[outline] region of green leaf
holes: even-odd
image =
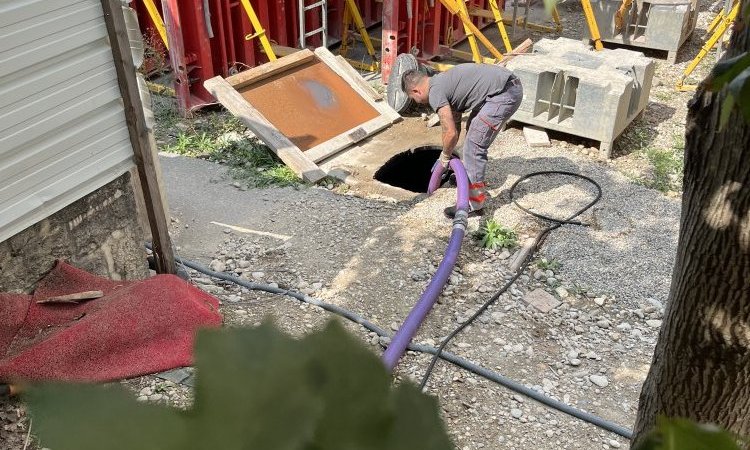
[[[42,445],[59,450],[76,450],[104,448],[111,450],[178,450],[186,448],[186,425],[181,412],[161,406],[139,404],[133,396],[120,386],[105,387],[85,385],[60,385],[50,384],[30,389],[25,398],[30,407],[34,430]]]
[[[636,450],[739,450],[735,438],[725,431],[716,426],[698,424],[686,419],[671,419],[660,417],[657,421],[656,427]]]
[[[746,120],[750,121],[750,68],[747,68],[734,78],[729,84],[727,89],[730,95],[731,95],[735,98],[735,102],[739,108]]]
[[[750,66],[750,53],[746,52],[732,58],[723,60],[717,63],[712,70],[710,84],[710,90],[717,91],[733,80],[744,70]]]
[[[436,400],[423,395],[413,385],[404,384],[393,390],[390,377],[380,359],[335,322],[301,340],[295,340],[268,324],[252,329],[217,330],[200,332],[196,347],[197,379],[193,409],[185,412],[165,407],[139,403],[121,387],[47,385],[31,389],[29,400],[35,429],[45,446],[59,450],[130,449],[163,450],[201,449],[348,450],[402,450],[418,448],[445,450],[453,448],[439,417]]]
[[[286,336],[268,323],[256,329],[205,331],[200,334],[196,347],[196,363],[197,369],[195,402],[190,429],[193,442],[199,443],[197,448],[220,448],[225,450],[246,448],[245,443],[252,443],[255,448],[286,450],[297,449],[312,441],[316,424],[323,410],[322,401],[304,377],[304,367],[310,355],[299,343]]]
[[[396,390],[396,407],[398,414],[396,421],[388,438],[388,444],[384,448],[391,450],[407,450],[422,449],[441,450],[454,448],[445,431],[442,423],[437,413],[438,404],[436,399],[424,396],[415,385],[405,384],[399,386]]]
[[[311,359],[306,368],[307,378],[311,388],[325,399],[325,408],[318,424],[315,440],[316,448],[329,450],[362,449],[382,449],[385,441],[383,430],[387,430],[393,422],[393,409],[388,400],[390,393],[390,378],[381,361],[347,334],[337,322],[331,322],[323,332],[313,334],[306,339],[311,351],[316,352],[316,357]],[[357,360],[357,371],[341,370]]]

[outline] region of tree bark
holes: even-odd
[[[701,423],[715,423],[737,434],[750,436],[750,126],[736,109],[723,129],[719,130],[719,118],[725,92],[709,93],[702,85],[689,105],[686,137],[684,191],[679,242],[668,303],[650,371],[642,389],[633,442],[635,447],[654,425],[658,415],[688,418]],[[750,29],[738,18],[726,58],[749,50],[750,44]]]

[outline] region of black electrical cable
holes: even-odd
[[[509,195],[512,202],[522,210],[538,218],[551,222],[553,223],[538,234],[532,246],[532,251],[528,252],[514,275],[488,300],[469,318],[463,322],[457,327],[441,342],[428,367],[419,386],[424,389],[445,346],[458,334],[477,319],[483,313],[520,277],[533,255],[549,233],[565,224],[583,225],[583,223],[571,220],[587,210],[600,200],[602,193],[601,187],[597,182],[590,178],[580,174],[562,171],[541,171],[527,174],[516,181],[509,190]],[[562,175],[574,177],[588,181],[596,188],[597,194],[593,200],[566,219],[559,219],[532,212],[520,205],[514,197],[515,190],[520,183],[528,179],[543,175]]]
[[[440,358],[484,378],[538,401],[547,406],[587,422],[628,439],[632,438],[632,432],[624,427],[592,414],[578,409],[556,400],[523,385],[509,378],[473,363],[450,352],[431,346],[410,343],[407,350],[435,355],[439,354]],[[222,272],[215,272],[199,264],[176,257],[176,262],[209,276],[233,283],[252,290],[258,290],[281,295],[288,295],[302,302],[310,304],[343,317],[358,324],[382,337],[388,338],[392,337],[384,329],[355,313],[340,307],[297,292],[263,284],[251,282],[242,279]]]

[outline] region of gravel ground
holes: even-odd
[[[676,93],[671,86],[700,46],[700,37],[712,15],[708,1],[701,1],[698,29],[683,49],[674,67],[657,58],[656,79],[647,110],[616,143],[613,161],[597,160],[596,142],[552,134],[552,148],[532,149],[525,144],[520,128],[511,125],[491,149],[488,178],[493,198],[484,217],[470,219],[470,232],[478,229],[482,220],[491,217],[517,230],[522,241],[532,237],[545,225],[512,206],[507,189],[522,175],[537,170],[567,170],[589,175],[602,185],[602,200],[580,217],[588,226],[565,226],[553,232],[524,274],[488,311],[454,340],[448,350],[564,402],[628,427],[633,425],[641,383],[647,374],[667,295],[675,251],[680,209],[679,182],[665,193],[647,187],[655,169],[643,151],[651,148],[680,150],[689,93]],[[390,330],[396,329],[427,284],[442,257],[450,232],[450,222],[442,218],[442,209],[452,203],[456,191],[443,188],[430,198],[400,203],[344,186],[253,189],[239,191],[218,164],[166,157],[162,161],[173,218],[172,232],[181,255],[251,280],[294,289],[352,310]],[[546,407],[441,361],[430,379],[427,392],[438,397],[448,431],[459,449],[600,449],[629,447],[624,439]],[[468,237],[448,285],[415,341],[434,346],[505,283],[514,251],[485,251]],[[227,327],[254,326],[269,316],[284,330],[298,336],[322,326],[332,315],[292,299],[249,290],[192,273],[195,284],[220,298]],[[518,201],[535,211],[566,216],[593,198],[589,184],[558,177],[535,179],[519,187]],[[189,371],[123,381],[138,400],[188,407],[193,399]],[[26,445],[29,423],[22,403],[0,401],[0,449],[40,448],[33,440]],[[408,352],[396,370],[396,379],[420,381],[430,357]],[[582,14],[578,2],[564,2],[560,7],[566,28],[562,36],[580,38]],[[523,299],[539,288],[562,303],[548,313],[539,312]],[[382,339],[349,322],[346,326],[377,354],[382,353]],[[239,226],[222,228],[218,235],[208,235],[212,226],[189,203],[215,215],[214,222]],[[178,164],[188,164],[206,178],[177,176]],[[213,210],[218,198],[232,198]],[[708,64],[697,71],[705,75]],[[646,55],[664,58],[660,52]]]

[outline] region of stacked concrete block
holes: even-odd
[[[668,52],[668,59],[669,63],[675,63],[678,50],[687,39],[695,28],[697,20],[697,0],[634,0],[631,6],[623,18],[623,25],[621,30],[617,30],[615,26],[615,14],[622,4],[622,0],[591,0],[592,7],[598,26],[602,41],[653,49],[664,50]]]
[[[609,158],[614,139],[644,110],[647,104],[654,72],[654,62],[641,53],[622,49],[595,52],[579,41],[563,38],[554,40],[544,39],[535,44],[534,53],[514,58],[507,65],[521,80],[525,92],[522,103],[512,120],[599,141],[602,154]]]

